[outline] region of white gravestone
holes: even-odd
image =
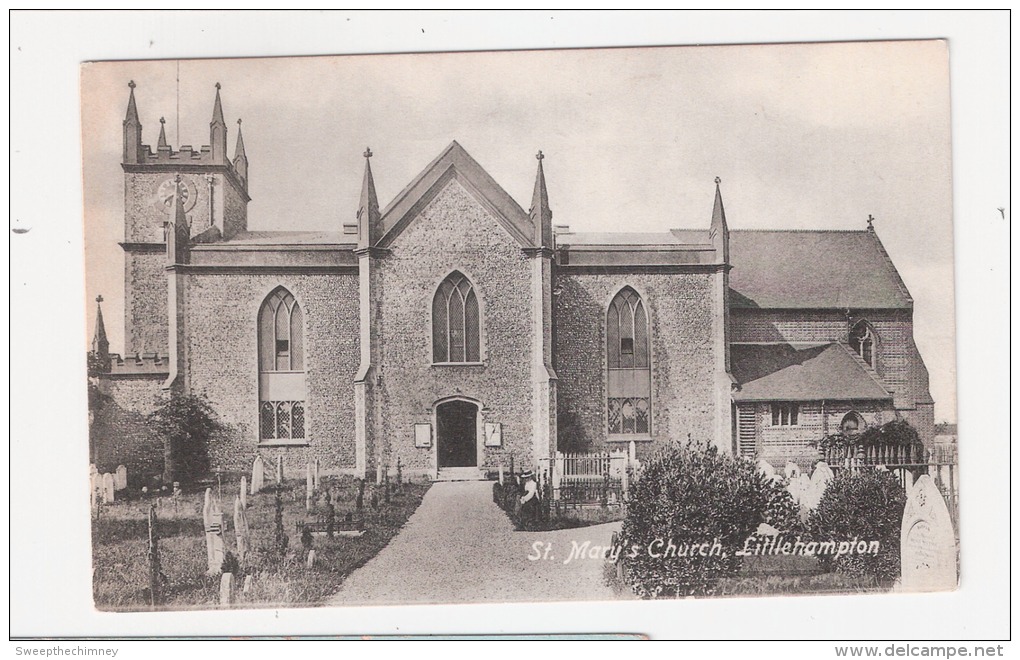
[[[790,479],[787,489],[796,504],[800,504],[804,494],[810,486],[810,478],[805,474],[801,473]]]
[[[203,510],[203,518],[207,547],[208,575],[221,573],[224,556],[223,533],[223,515],[218,503],[214,500],[211,488],[206,488]]]
[[[106,473],[102,475],[102,498],[104,503],[113,503],[115,500],[115,485],[114,476],[110,473]]]
[[[769,479],[773,479],[776,475],[775,469],[769,462],[764,459],[759,459],[757,463],[757,468],[759,472]]]
[[[788,481],[791,481],[800,475],[801,471],[798,465],[792,462],[788,462],[783,470]]]
[[[242,475],[239,490],[239,496],[241,504],[243,508],[247,508],[247,488],[246,477]]]
[[[119,465],[115,472],[115,490],[124,490],[128,488],[127,477],[127,468],[123,465]]]
[[[243,562],[245,558],[248,546],[249,530],[246,514],[246,510],[243,502],[240,497],[236,497],[234,507],[234,524],[236,543],[237,547],[238,561]]]
[[[102,499],[103,495],[102,490],[102,479],[98,472],[90,475],[90,505],[92,509],[95,509],[98,504]]]
[[[925,592],[955,590],[958,584],[956,552],[956,540],[950,515],[944,499],[930,476],[922,474],[909,491],[901,525],[900,551],[901,559],[901,588],[905,591],[921,591]]]
[[[232,603],[233,589],[233,573],[225,573],[221,576],[220,587],[220,591],[219,596],[221,605],[228,605]]]
[[[264,462],[261,456],[257,456],[253,462],[251,479],[250,494],[254,495],[260,492],[264,486]]]
[[[828,484],[833,479],[833,473],[828,464],[823,461],[819,461],[816,465],[810,479],[809,485],[801,495],[801,500],[802,510],[810,511],[817,507]]]
[[[320,464],[319,459],[316,458],[314,461],[313,476],[313,488],[317,493],[320,489]]]
[[[314,549],[310,549],[308,553],[306,561],[306,567],[311,569],[314,565],[315,559],[316,554]]]

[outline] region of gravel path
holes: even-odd
[[[375,557],[345,580],[330,603],[336,605],[482,602],[491,601],[605,600],[618,599],[602,579],[604,560],[600,558],[574,559],[565,563],[575,545],[608,547],[613,532],[619,530],[620,522],[553,532],[515,532],[507,516],[493,503],[491,482],[441,482],[433,485],[402,531]],[[548,559],[528,560],[532,557],[544,556]],[[552,549],[546,554],[546,544]]]

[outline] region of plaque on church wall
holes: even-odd
[[[414,425],[414,437],[415,447],[422,448],[427,448],[432,446],[432,428],[430,424],[426,423],[418,423]]]
[[[246,556],[232,608],[577,601],[832,593],[832,589],[871,593],[954,588],[959,475],[953,459],[928,468],[906,461],[931,445],[935,422],[955,419],[954,284],[947,53],[942,41],[707,47],[89,63],[81,74],[87,256],[89,304],[93,377],[112,402],[94,406],[89,460],[105,473],[125,465],[131,486],[113,502],[92,505],[95,599],[98,610],[198,609],[218,606],[208,589],[149,586],[145,536],[119,539],[120,529],[145,530],[147,504],[167,483],[208,484],[228,505],[252,460],[286,464],[279,505],[273,493],[246,499],[251,521],[282,520],[290,539]],[[125,444],[124,438],[161,438],[156,399],[200,419],[208,437],[190,440],[208,464],[164,457],[162,442]],[[186,487],[173,501],[174,542],[199,544],[187,520],[196,503]],[[165,224],[195,230],[170,253],[147,237]],[[163,562],[169,585],[202,585],[187,562]],[[323,488],[291,483],[311,461],[319,461]],[[333,520],[336,534],[302,537],[293,527]],[[846,496],[870,506],[864,520],[837,513]],[[908,487],[925,472],[912,493],[909,525],[898,527]],[[857,496],[857,488],[890,487],[899,489]]]
[[[485,423],[485,445],[488,447],[498,447],[502,446],[501,423]]]

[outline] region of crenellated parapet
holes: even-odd
[[[123,356],[115,353],[110,355],[110,366],[108,371],[99,377],[115,378],[148,376],[165,378],[169,371],[169,355],[155,352],[147,353],[136,353],[132,355]]]

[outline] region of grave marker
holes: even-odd
[[[127,468],[123,465],[119,465],[115,470],[114,484],[115,490],[124,490],[128,488],[127,479]]]
[[[247,490],[246,477],[242,475],[239,490],[239,496],[242,508],[247,508]]]
[[[238,562],[243,562],[246,555],[248,544],[249,530],[244,503],[240,497],[236,497],[234,508],[234,524],[238,558]]]
[[[757,468],[759,472],[765,476],[770,479],[774,479],[776,476],[776,472],[773,466],[769,462],[764,459],[759,459],[757,463]]]
[[[801,473],[800,469],[798,465],[792,462],[787,462],[784,471],[786,478],[791,481],[800,475]]]
[[[313,486],[314,489],[317,493],[320,489],[320,461],[316,458],[314,461]]]
[[[306,563],[306,568],[313,568],[316,554],[316,552],[314,549],[308,551]]]
[[[264,462],[260,455],[255,457],[252,468],[250,494],[253,495],[260,493],[264,486]]]
[[[901,588],[906,591],[943,591],[956,589],[958,584],[955,536],[949,512],[944,499],[930,476],[923,474],[909,490],[901,525],[900,553],[901,557]]]
[[[110,473],[105,473],[102,477],[102,497],[103,503],[113,503],[115,500],[115,489],[114,476]]]
[[[312,505],[312,497],[314,490],[313,466],[310,462],[306,464],[306,494],[305,501],[306,511],[311,511]]]
[[[221,576],[219,596],[221,605],[228,605],[232,603],[233,577],[234,577],[232,573],[225,573]]]
[[[277,457],[276,472],[276,481],[278,485],[283,484],[284,473],[283,456],[282,454]]]
[[[244,578],[242,593],[247,594],[251,592],[253,584],[253,576],[249,575]]]
[[[206,488],[203,510],[203,521],[207,546],[207,574],[212,575],[221,573],[224,556],[223,535],[223,515],[218,503],[213,497],[211,488]]]

